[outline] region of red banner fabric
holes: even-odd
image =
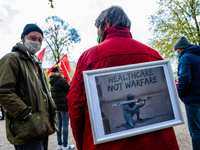
[[[38,55],[39,58],[42,63],[43,59],[45,52],[46,48],[44,48]]]
[[[62,61],[65,65],[68,72],[70,73],[71,72],[71,68],[69,62],[67,55],[66,53],[59,61],[61,62]],[[61,64],[62,64],[63,63],[61,63]]]
[[[61,67],[63,71],[63,75],[66,79],[67,77],[67,82],[70,82],[71,80],[70,75],[69,77],[69,73],[67,67],[64,62],[65,61],[61,60]]]
[[[47,72],[48,77],[51,72],[53,68],[54,67],[58,64],[56,62]]]
[[[57,66],[60,61],[61,65],[60,67],[62,68],[63,72],[63,76],[68,79],[67,80],[69,83],[71,80],[71,79],[69,75],[70,71],[71,73],[71,69],[68,59],[67,54],[66,54],[57,62],[47,71],[47,73],[48,77],[51,72],[54,66],[55,68],[56,64]]]

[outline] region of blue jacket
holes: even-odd
[[[178,68],[178,88],[177,86],[179,96],[184,103],[200,103],[200,46],[194,45],[190,45],[182,51],[179,61]]]

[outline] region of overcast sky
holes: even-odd
[[[65,21],[69,23],[71,27],[76,28],[81,37],[81,42],[75,45],[74,49],[70,49],[71,54],[69,60],[72,61],[77,61],[79,57],[84,51],[93,46],[97,44],[97,30],[94,24],[95,20],[101,12],[103,10],[113,5],[118,5],[122,7],[127,14],[132,23],[131,28],[131,32],[134,39],[147,45],[148,38],[151,38],[151,34],[149,32],[149,22],[148,17],[154,13],[158,9],[158,5],[156,4],[156,0],[141,0],[143,1],[135,0],[53,0],[54,5],[54,9],[50,8],[50,5],[48,5],[48,0],[0,0],[0,58],[11,51],[11,49],[16,43],[20,41],[20,37],[23,29],[27,23],[37,23],[37,25],[43,29],[44,28],[45,20],[48,16],[58,16]],[[42,49],[47,45],[43,44]],[[49,65],[45,63],[44,65]]]

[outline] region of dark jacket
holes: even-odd
[[[38,61],[34,62],[27,51],[27,47],[19,43],[13,47],[12,52],[8,54],[1,58],[0,63],[0,104],[4,107],[5,111],[6,123],[6,131],[7,137],[10,143],[16,145],[23,145],[45,136],[47,136],[54,133],[57,129],[56,106],[51,97],[48,89],[45,76],[41,67],[41,63],[37,57]],[[26,113],[27,108],[31,108],[32,112],[32,115],[27,115],[25,119],[23,118],[19,119],[19,115],[20,116]],[[12,125],[12,131],[11,128],[11,123]]]
[[[57,110],[60,111],[68,111],[68,102],[66,97],[68,93],[70,87],[66,79],[59,73],[51,72],[50,75],[51,92],[52,97],[57,107]]]
[[[178,68],[178,92],[179,96],[184,103],[200,103],[200,46],[194,45],[190,45],[182,51],[179,61]]]
[[[69,113],[71,126],[76,144],[78,150],[111,150],[127,149],[126,150],[138,149],[171,150],[177,150],[178,147],[173,129],[174,128],[170,128],[152,132],[141,135],[129,137],[114,141],[94,145],[92,132],[92,128],[90,122],[89,112],[87,102],[86,94],[84,86],[83,71],[88,70],[99,69],[103,67],[107,68],[110,67],[126,65],[159,60],[162,60],[162,57],[156,51],[149,47],[137,41],[133,40],[130,32],[127,28],[119,27],[108,27],[104,32],[102,38],[102,43],[87,50],[81,55],[78,61],[75,74],[74,74],[68,95]]]

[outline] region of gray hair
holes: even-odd
[[[121,7],[117,6],[111,6],[111,7],[101,12],[101,13],[95,21],[95,25],[97,28],[100,24],[101,31],[104,31],[105,27],[105,23],[108,22],[109,22],[109,23],[111,27],[114,26],[119,26],[127,28],[130,30],[131,22],[126,14]]]

